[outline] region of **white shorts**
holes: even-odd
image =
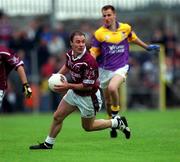
[[[108,85],[110,80],[111,80],[113,76],[118,75],[122,76],[124,79],[125,81],[126,79],[129,68],[129,65],[125,65],[125,66],[120,68],[115,71],[106,70],[102,68],[99,68],[99,75],[100,85],[102,89],[108,88],[107,87]]]
[[[4,95],[4,91],[2,90],[0,90],[0,110],[2,105]]]
[[[94,105],[94,100],[92,100],[91,96],[80,96],[73,92],[73,90],[69,89],[71,90],[68,90],[66,94],[63,98],[68,104],[75,106],[80,110],[81,116],[81,117],[88,118],[94,117],[96,115]],[[102,100],[100,91],[98,90],[95,95],[98,102],[99,111],[101,109],[102,105]]]

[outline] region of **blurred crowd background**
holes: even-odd
[[[148,43],[157,43],[162,44],[165,50],[165,62],[166,106],[169,108],[176,107],[180,107],[180,0],[128,0],[124,1],[114,0],[72,0],[74,1],[66,0],[30,0],[0,0],[0,44],[4,44],[15,51],[24,62],[27,75],[33,90],[33,97],[29,100],[25,100],[22,93],[22,86],[16,72],[12,72],[8,82],[9,86],[4,100],[2,112],[32,112],[36,111],[45,112],[54,111],[60,100],[63,94],[58,94],[51,92],[48,88],[48,79],[52,73],[56,73],[61,67],[65,60],[64,53],[70,48],[69,39],[70,33],[75,30],[80,30],[86,33],[87,39],[87,47],[89,48],[92,34],[102,24],[101,19],[101,7],[106,4],[111,4],[115,6],[118,12],[118,20],[122,22],[126,22],[131,25],[133,29],[142,40]],[[129,62],[131,66],[127,81],[127,105],[128,109],[143,108],[153,109],[158,108],[159,92],[159,55],[149,54],[144,50],[137,52],[131,52]]]

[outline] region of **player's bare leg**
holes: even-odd
[[[114,119],[104,120],[106,119],[95,119],[95,117],[89,118],[81,118],[82,122],[82,127],[87,131],[96,131],[108,128],[118,129],[122,131],[125,135],[126,139],[129,139],[130,137],[130,129],[128,127],[127,122],[125,117],[120,118],[117,114]]]
[[[107,88],[103,90],[104,99],[105,101],[106,111],[109,119],[113,118],[112,117],[111,109],[111,105],[112,105],[110,96]]]
[[[60,131],[62,127],[63,120],[70,114],[77,109],[76,108],[76,107],[70,105],[65,101],[62,99],[61,103],[59,104],[58,108],[54,114],[53,120],[50,130],[49,136],[55,138],[58,134]]]
[[[111,103],[111,99],[108,89],[105,89],[104,92],[105,101],[106,105],[106,109],[108,116],[109,119],[112,119],[112,112],[111,108],[112,104]],[[110,132],[110,136],[113,138],[117,137],[117,134],[116,129],[112,128]]]
[[[63,124],[63,120],[70,114],[77,109],[75,107],[70,105],[66,102],[63,100],[62,100],[59,105],[55,113],[54,114],[53,120],[51,126],[49,134],[45,140],[46,141],[37,145],[33,145],[28,148],[33,149],[52,149],[53,145],[55,142],[55,138],[56,138],[58,134],[61,130]]]
[[[113,119],[116,116],[120,110],[120,105],[119,107],[120,102],[119,97],[120,99],[119,94],[119,86],[123,83],[124,79],[123,77],[119,75],[115,75],[110,81],[110,82],[108,86],[108,91],[110,98],[112,102],[111,109],[111,114]],[[114,138],[112,137],[117,137],[117,133],[115,129],[111,129],[113,130],[110,132],[111,137]]]
[[[111,128],[112,126],[112,122],[109,118],[109,120],[103,119],[95,119],[95,117],[91,118],[81,118],[82,123],[82,127],[83,127],[85,131],[95,131],[102,130],[107,128]]]

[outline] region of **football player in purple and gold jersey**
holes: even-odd
[[[66,62],[60,70],[59,73],[63,74],[70,73],[73,81],[71,84],[65,81],[63,85],[56,85],[55,91],[60,93],[63,91],[67,91],[65,95],[61,101],[55,113],[54,112],[54,117],[49,134],[45,140],[46,141],[37,145],[30,146],[30,149],[52,149],[56,137],[61,130],[63,123],[64,119],[74,111],[79,110],[81,114],[81,118],[82,126],[86,131],[96,131],[105,129],[109,128],[120,129],[124,133],[126,138],[129,139],[130,137],[130,129],[126,125],[127,123],[125,118],[121,118],[117,116],[113,119],[96,119],[95,115],[97,111],[101,108],[102,101],[99,89],[98,72],[98,66],[96,60],[92,56],[86,49],[85,43],[86,41],[85,36],[81,31],[76,31],[72,33],[70,38],[70,42],[72,49],[66,53]]]
[[[159,50],[159,45],[148,45],[139,39],[132,29],[130,25],[116,21],[116,12],[114,7],[110,5],[107,5],[102,8],[102,12],[103,26],[102,26],[96,30],[92,39],[92,46],[90,50],[91,54],[95,57],[98,63],[99,67],[99,71],[101,87],[103,89],[106,103],[107,112],[110,118],[112,118],[117,115],[120,109],[119,102],[120,104],[119,97],[119,93],[118,89],[121,84],[125,81],[129,67],[128,63],[129,51],[129,42],[132,42],[140,46],[149,51],[154,50]],[[111,133],[111,137],[116,137],[117,135],[116,131],[112,130]]]
[[[9,73],[14,69],[17,71],[23,85],[23,90],[25,97],[29,98],[30,96],[31,98],[32,93],[31,89],[28,83],[25,71],[23,66],[24,64],[22,60],[10,49],[2,45],[0,45],[0,110],[1,108],[1,107],[5,91],[7,88],[7,82]]]

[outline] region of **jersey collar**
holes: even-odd
[[[115,23],[116,25],[116,29],[118,29],[120,25],[120,22],[116,21]],[[108,27],[104,24],[103,26],[106,28]]]
[[[86,47],[85,47],[82,53],[83,54],[78,55],[75,59],[74,55],[74,51],[72,51],[72,60],[75,61],[81,59],[84,55],[86,51]]]

